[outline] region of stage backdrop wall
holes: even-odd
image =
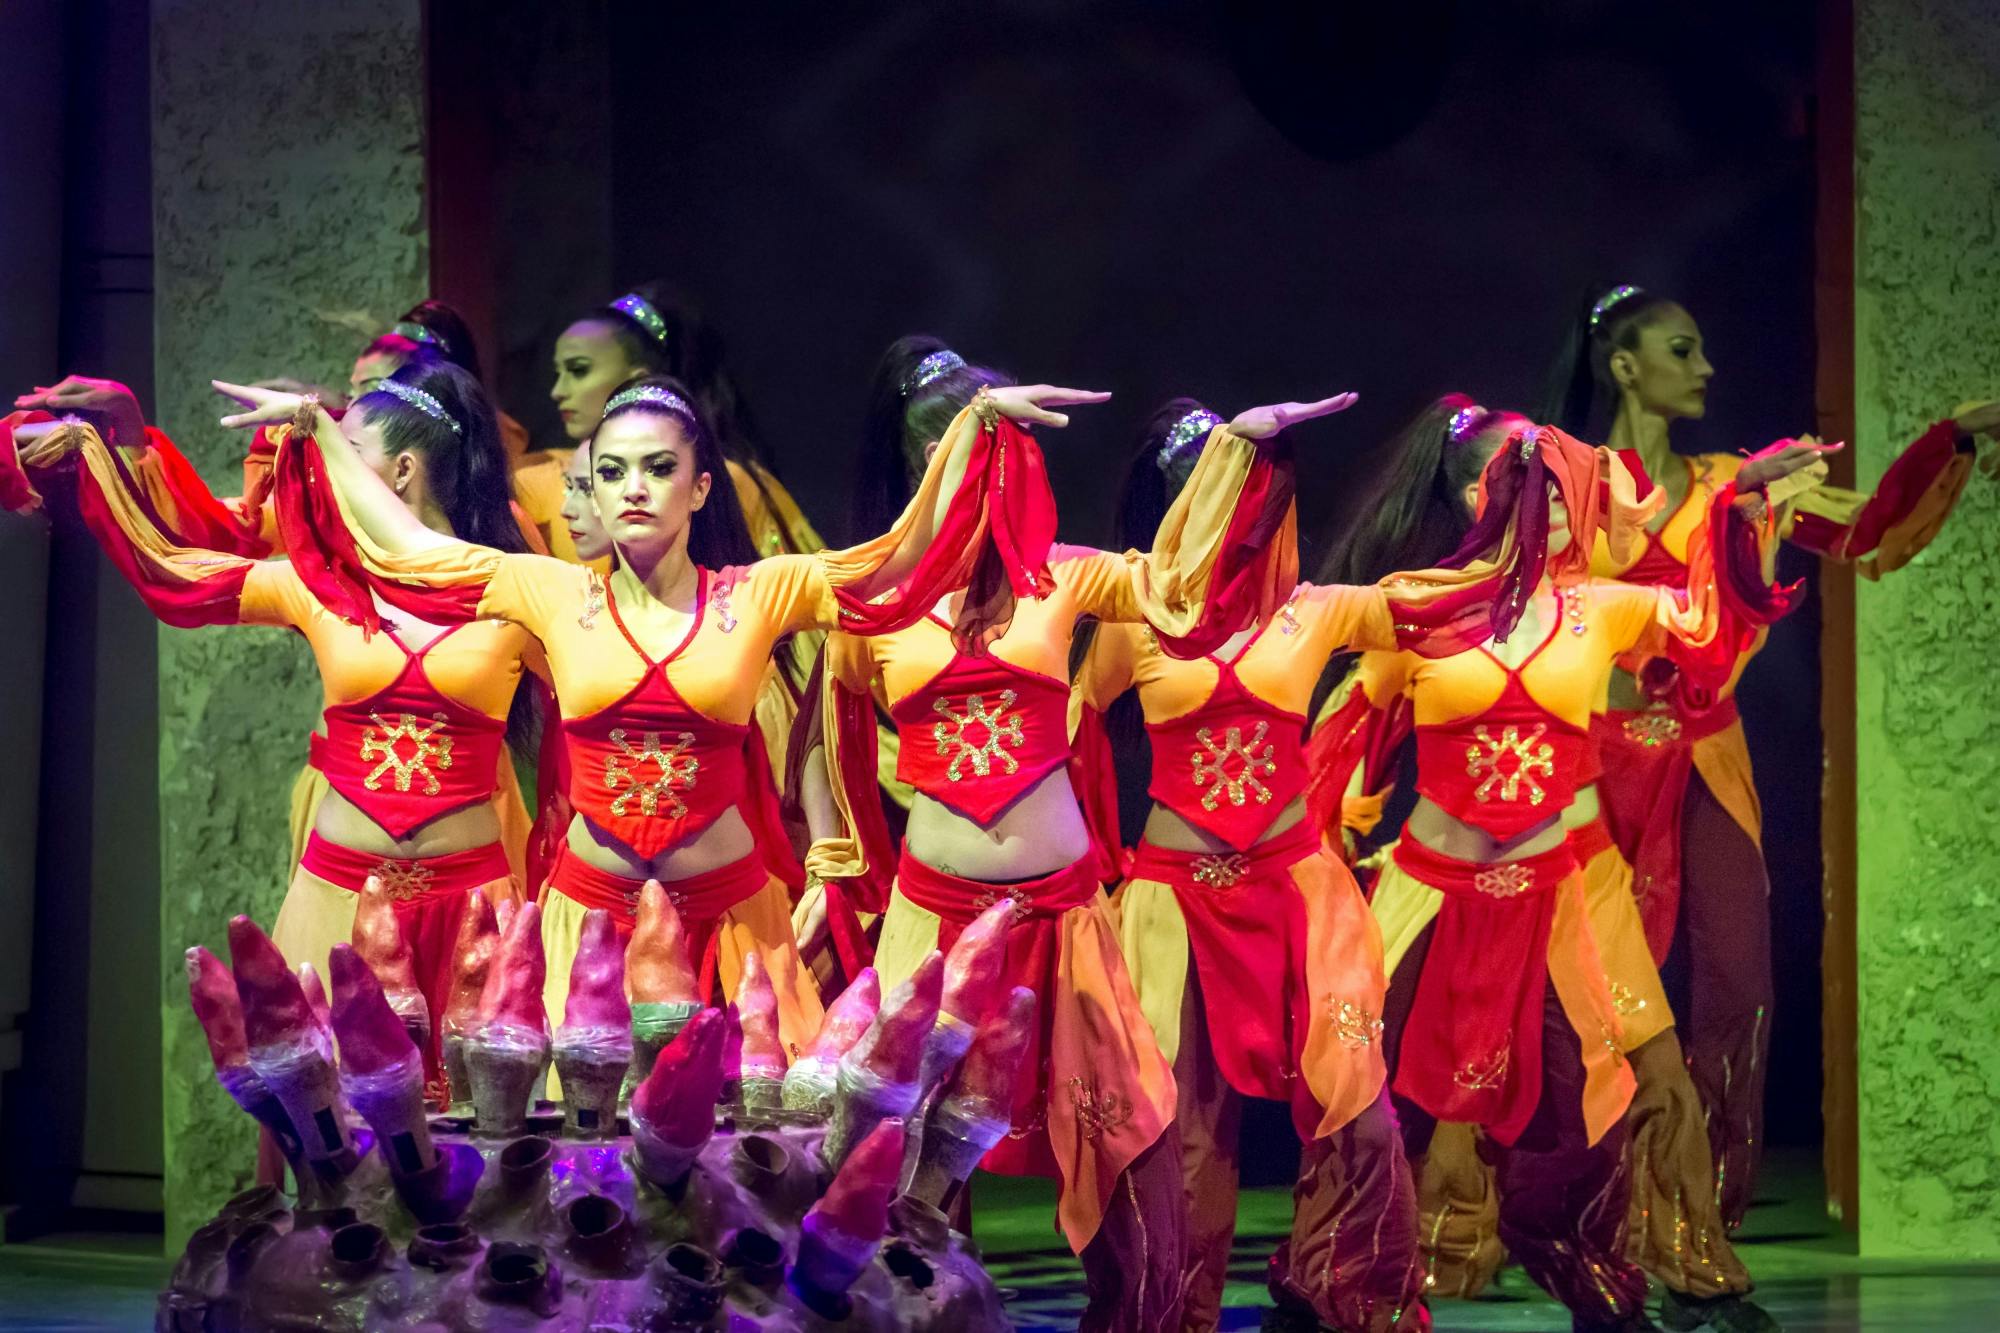
[[[422,18],[419,0],[357,0],[339,5],[273,6],[246,0],[156,0],[152,8],[158,420],[224,496],[237,493],[245,439],[214,424],[223,409],[207,380],[290,376],[344,387],[353,356],[367,336],[427,289],[427,232],[423,207]],[[225,956],[225,924],[238,912],[271,926],[288,879],[287,801],[321,697],[312,659],[299,639],[278,629],[161,630],[160,654],[162,857],[160,1001],[164,1016],[167,1253],[177,1253],[187,1234],[250,1177],[255,1127],[215,1087],[201,1035],[189,1010],[181,952],[199,942]]]
[[[2000,1014],[2000,786],[1993,773],[2000,713],[1991,682],[2000,651],[2000,608],[1992,584],[2000,559],[2000,492],[1976,477],[1954,520],[1923,558],[1885,583],[1859,585],[1856,612],[1860,1236],[1864,1255],[1973,1259],[2000,1256],[2000,1064],[1994,1057],[1994,1025]],[[1990,8],[1936,0],[1857,0],[1855,7],[1855,399],[1861,482],[1878,478],[1899,443],[1963,397],[2000,392],[2000,254],[1992,234],[1999,211],[2000,37]]]

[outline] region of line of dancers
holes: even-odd
[[[1664,296],[1620,285],[1582,309],[1540,420],[1456,394],[1432,402],[1399,437],[1362,517],[1302,582],[1292,484],[1313,432],[1353,395],[1220,414],[1183,397],[1153,413],[1128,464],[1112,549],[1060,544],[1041,438],[1108,394],[1018,383],[929,337],[899,339],[878,368],[855,490],[859,545],[827,549],[765,455],[710,324],[653,285],[582,313],[556,341],[553,392],[570,447],[537,451],[483,388],[470,330],[440,301],[416,305],[357,357],[347,404],[288,382],[214,385],[235,407],[221,424],[251,432],[240,495],[218,498],[121,385],[76,375],[20,396],[0,427],[0,504],[73,512],[166,624],[287,626],[314,653],[325,695],[293,796],[294,871],[271,935],[293,966],[322,973],[371,882],[392,899],[432,1013],[443,1013],[469,891],[538,911],[557,1017],[586,912],[604,908],[627,935],[651,882],[680,912],[706,990],[731,995],[753,955],[772,979],[789,1056],[819,1027],[822,987],[873,973],[893,987],[997,902],[1013,902],[1008,981],[1038,999],[1009,1128],[984,1165],[1059,1180],[1057,1225],[1084,1267],[1087,1329],[1215,1328],[1233,1233],[1243,1098],[1286,1103],[1302,1147],[1292,1232],[1270,1263],[1271,1328],[1428,1329],[1430,1298],[1476,1293],[1508,1252],[1588,1330],[1650,1329],[1649,1276],[1670,1329],[1775,1329],[1730,1241],[1755,1185],[1771,1002],[1767,877],[1735,683],[1799,588],[1773,581],[1781,540],[1879,576],[1911,560],[1947,519],[2000,408],[1964,406],[1911,442],[1868,495],[1824,486],[1824,446],[1807,436],[1743,455],[1676,453],[1672,422],[1701,415],[1711,372],[1693,316]],[[1115,748],[1150,746],[1149,806],[1131,846],[1121,834]],[[1678,952],[1691,973],[1687,1004],[1671,1009],[1659,968]],[[1413,752],[1414,804],[1392,791]]]

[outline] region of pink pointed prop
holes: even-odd
[[[1012,991],[1003,1010],[981,1027],[965,1059],[926,1115],[921,1150],[908,1193],[941,1209],[955,1190],[1012,1126],[1012,1096],[1034,1029],[1037,999],[1031,990],[1019,986]]]
[[[279,950],[248,916],[238,916],[229,923],[229,939],[233,972],[242,1008],[249,1063],[299,1130],[304,1158],[328,1174],[346,1174],[358,1160],[347,1122],[347,1111],[323,1030],[298,976],[292,974]]]
[[[918,1082],[925,1040],[936,1022],[943,981],[943,956],[933,950],[910,978],[892,990],[865,1036],[839,1061],[834,1108],[821,1153],[827,1165],[836,1169],[847,1154],[886,1117],[906,1118],[916,1106],[921,1091]]]
[[[772,980],[756,951],[747,954],[734,1005],[740,1024],[741,1042],[738,1066],[742,1105],[749,1111],[772,1110],[781,1106],[786,1063],[779,1027],[778,1003]]]
[[[801,1225],[798,1253],[791,1272],[791,1281],[802,1296],[838,1297],[847,1291],[875,1256],[888,1229],[888,1206],[894,1194],[903,1154],[903,1121],[891,1117],[880,1122],[843,1161],[825,1195],[808,1211]]]
[[[860,1041],[874,1021],[881,1002],[879,977],[873,967],[864,968],[827,1009],[818,1033],[786,1073],[782,1093],[784,1109],[808,1112],[822,1118],[832,1110],[837,1065],[841,1057]]]
[[[723,1015],[713,1008],[701,1010],[660,1053],[652,1073],[633,1092],[630,1115],[633,1145],[641,1173],[656,1186],[668,1189],[682,1179],[715,1130],[715,1105],[723,1084]]]
[[[469,895],[453,948],[453,968],[451,986],[440,1020],[444,1061],[453,1109],[461,1114],[470,1109],[471,1083],[465,1060],[464,1043],[465,1033],[476,1023],[479,1003],[500,938],[495,911],[483,891],[474,888]]]
[[[659,1052],[704,1004],[690,958],[685,930],[677,910],[658,880],[649,880],[642,890],[633,931],[625,956],[630,999],[634,1054],[628,1088],[648,1077]]]
[[[919,1082],[925,1095],[946,1077],[970,1047],[978,1029],[999,1010],[1007,995],[1007,934],[1014,921],[1014,901],[1005,899],[985,911],[960,933],[945,961],[943,989],[937,1023],[926,1039]]]
[[[538,904],[528,902],[512,914],[482,992],[477,1020],[465,1036],[464,1052],[470,1078],[476,1133],[510,1138],[523,1131],[528,1103],[549,1050],[549,1037],[542,995],[546,968],[541,938],[541,919]]]
[[[402,1019],[393,1009],[374,973],[353,946],[338,943],[328,960],[333,982],[333,1024],[339,1042],[341,1083],[350,1101],[372,1127],[393,1172],[401,1177],[427,1170],[437,1159],[427,1122],[423,1060]]]
[[[576,1137],[607,1137],[615,1133],[618,1096],[632,1057],[631,1011],[624,993],[625,953],[610,912],[596,908],[586,913],[572,969],[564,1022],[554,1035],[553,1050],[564,1099],[567,1131]]]
[[[421,1051],[429,1046],[433,1018],[417,979],[414,956],[395,913],[394,902],[378,876],[368,876],[360,896],[350,937],[354,948],[374,974],[390,1006],[410,1032],[412,1042]]]
[[[301,1147],[298,1134],[280,1103],[250,1065],[243,1013],[233,977],[221,961],[203,947],[190,948],[185,954],[191,1005],[205,1035],[219,1084],[242,1109],[268,1128],[288,1160],[298,1161]]]

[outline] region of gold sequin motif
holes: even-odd
[[[1525,797],[1531,805],[1539,806],[1548,794],[1536,779],[1554,775],[1553,746],[1542,740],[1547,730],[1545,723],[1536,723],[1524,733],[1516,724],[1505,725],[1496,738],[1484,723],[1474,729],[1475,744],[1467,746],[1467,775],[1482,779],[1473,794],[1476,800],[1515,802]]]
[[[1225,795],[1232,806],[1243,807],[1252,797],[1260,804],[1268,804],[1273,795],[1262,779],[1276,774],[1275,747],[1267,743],[1268,723],[1259,721],[1245,740],[1241,727],[1228,726],[1219,744],[1211,727],[1201,727],[1195,735],[1200,747],[1190,754],[1194,787],[1206,788],[1201,799],[1202,809],[1214,812]]]
[[[1627,741],[1648,748],[1657,748],[1679,740],[1683,730],[1681,721],[1668,710],[1650,710],[1644,713],[1624,719],[1621,728]]]
[[[433,760],[439,770],[451,768],[453,740],[444,730],[448,719],[444,713],[432,713],[428,726],[409,713],[398,714],[393,726],[378,713],[370,713],[374,727],[363,733],[358,754],[363,762],[379,758],[380,762],[364,779],[364,786],[371,791],[381,791],[383,778],[391,774],[396,791],[407,794],[419,776],[425,781],[423,795],[437,795],[442,787],[430,766]]]
[[[1192,876],[1196,882],[1210,888],[1226,888],[1231,887],[1243,880],[1248,873],[1249,859],[1240,853],[1197,856],[1192,865]]]
[[[1337,1039],[1349,1049],[1360,1049],[1371,1045],[1381,1036],[1385,1024],[1375,1013],[1364,1006],[1337,997],[1330,1002],[1330,1014]]]
[[[1621,1016],[1628,1016],[1644,1010],[1649,1002],[1639,996],[1630,988],[1615,980],[1608,983],[1610,995],[1614,1009]]]
[[[686,754],[696,738],[689,732],[673,733],[669,744],[660,732],[642,732],[637,750],[630,744],[626,730],[620,728],[610,731],[609,738],[622,754],[606,756],[604,782],[607,790],[618,794],[609,807],[614,817],[625,817],[635,796],[642,816],[658,815],[664,802],[668,818],[679,818],[689,812],[679,793],[696,787],[700,758]],[[646,763],[654,764],[659,776],[650,782],[640,782],[636,772]]]
[[[1022,717],[1008,712],[1019,698],[1017,692],[1006,688],[997,697],[996,706],[989,710],[984,694],[966,695],[961,710],[954,709],[949,699],[934,700],[933,709],[945,719],[934,724],[933,732],[938,756],[952,755],[945,774],[954,783],[964,779],[968,764],[973,776],[988,777],[996,759],[1010,775],[1019,771],[1019,762],[1008,750],[1023,745]]]
[[[605,585],[595,570],[584,569],[585,580],[584,603],[576,621],[582,629],[591,629],[597,615],[603,611],[606,603]]]
[[[1514,862],[1496,865],[1475,874],[1473,881],[1474,888],[1479,892],[1498,899],[1514,898],[1535,887],[1533,872],[1524,864]]]
[[[975,897],[972,905],[976,914],[981,914],[1003,901],[1011,900],[1014,904],[1011,915],[1015,923],[1026,921],[1032,912],[1033,896],[1012,887],[1002,887],[985,891]]]
[[[1511,1066],[1511,1033],[1508,1041],[1484,1059],[1471,1061],[1453,1073],[1453,1082],[1465,1091],[1480,1091],[1499,1087]]]
[[[1105,1092],[1077,1075],[1068,1079],[1068,1093],[1081,1132],[1085,1138],[1095,1139],[1118,1130],[1132,1119],[1133,1107],[1129,1097],[1115,1091]]]
[[[384,889],[393,900],[408,901],[424,895],[433,887],[434,873],[424,862],[393,859],[384,859],[369,871],[369,875],[380,880]]]

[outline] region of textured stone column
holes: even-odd
[[[223,406],[207,385],[211,377],[245,381],[282,375],[341,386],[363,336],[426,291],[427,232],[423,190],[423,72],[420,0],[353,0],[337,5],[269,5],[246,0],[156,0],[152,7],[158,419],[221,495],[237,493],[243,440],[215,426]],[[269,927],[288,881],[287,801],[321,693],[312,660],[297,638],[276,629],[163,630],[160,651],[162,939],[168,1253],[250,1174],[254,1157],[253,1127],[213,1085],[201,1037],[188,1009],[180,954],[197,941],[222,952],[226,919],[245,911]]]
[[[1951,524],[1920,561],[1880,584],[1861,583],[1856,604],[1860,1230],[1863,1255],[1975,1259],[2000,1256],[2000,1062],[1995,1054],[2000,995],[2000,704],[1993,685],[2000,662],[2000,488],[1976,477]],[[1857,471],[1862,486],[1873,484],[1901,444],[1964,398],[2000,394],[2000,243],[2000,10],[1955,0],[1855,0],[1855,175],[1854,328]]]

